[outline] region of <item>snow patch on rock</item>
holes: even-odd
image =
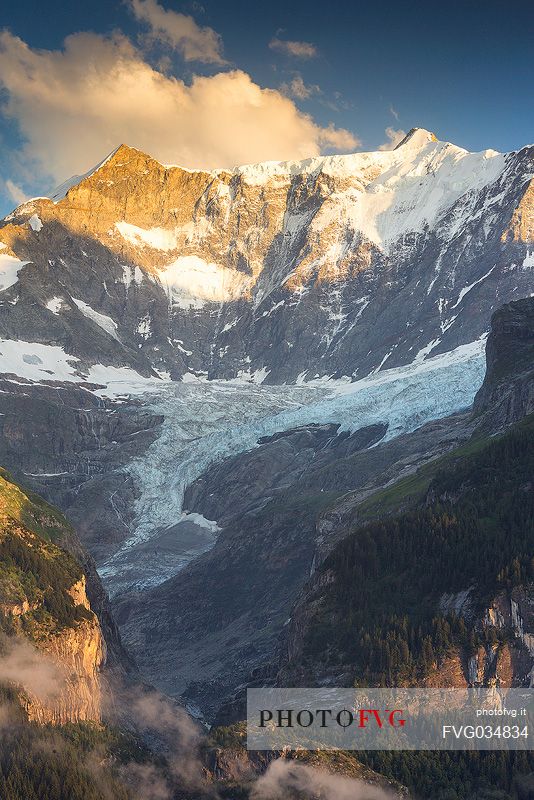
[[[65,353],[61,347],[17,340],[10,340],[0,339],[0,373],[11,373],[21,378],[39,382],[50,380],[69,381],[81,380],[76,374],[76,363],[78,359]]]
[[[191,522],[198,526],[206,529],[213,533],[216,533],[221,530],[215,521],[206,519],[203,515],[198,513],[185,511],[181,516],[180,522]]]
[[[167,252],[176,248],[177,244],[177,237],[174,230],[170,230],[160,227],[154,227],[150,229],[145,229],[123,221],[115,223],[116,228],[124,239],[134,246],[148,246],[154,249]]]
[[[54,314],[58,316],[64,305],[64,302],[62,298],[58,296],[55,296],[46,302],[45,307]]]
[[[28,220],[29,224],[33,231],[38,232],[43,228],[43,224],[38,214],[34,214]]]
[[[128,290],[132,282],[139,286],[143,280],[143,274],[141,270],[137,265],[133,267],[129,265],[122,265],[123,275],[122,280]]]
[[[15,257],[8,254],[0,253],[0,292],[4,291],[14,284],[18,281],[18,274],[21,268],[31,262],[27,261],[22,261]]]
[[[473,288],[481,283],[492,273],[495,268],[495,264],[491,269],[480,278],[461,290],[458,298],[454,305],[452,305],[450,310],[454,309],[461,303],[463,299]]]
[[[73,301],[79,309],[84,315],[95,323],[108,334],[118,341],[119,341],[117,333],[117,325],[112,318],[97,311],[83,301],[72,297]]]
[[[250,285],[250,278],[237,270],[229,269],[219,264],[208,262],[196,255],[181,256],[160,271],[158,277],[167,292],[170,304],[186,307],[199,307],[208,302],[222,302],[236,299],[242,295]]]

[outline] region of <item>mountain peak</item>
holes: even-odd
[[[124,143],[122,143],[114,149],[101,161],[83,174],[77,174],[68,179],[63,183],[56,187],[48,197],[55,202],[64,198],[69,190],[94,174],[110,161],[116,161],[119,159],[130,160],[134,157],[140,156],[143,158],[153,160],[148,156],[137,149],[130,146]]]
[[[431,142],[437,142],[438,140],[434,133],[423,128],[413,127],[408,133],[401,142],[397,145],[395,149],[398,149],[408,144],[413,147],[421,147]]]
[[[151,156],[136,148],[124,143],[122,143],[112,151],[109,154],[98,166],[94,168],[95,171],[109,161],[124,158],[135,158],[139,157],[154,160]]]

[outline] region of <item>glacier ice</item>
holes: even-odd
[[[135,520],[129,539],[99,570],[112,592],[159,583],[172,575],[194,558],[211,547],[216,537],[216,521],[205,521],[198,529],[197,540],[187,527],[186,544],[172,553],[155,545],[147,554],[147,543],[158,542],[163,532],[173,530],[173,536],[180,538],[180,522],[196,523],[183,508],[184,490],[213,463],[255,447],[259,438],[309,423],[339,422],[342,430],[354,430],[376,422],[388,422],[387,439],[411,431],[427,422],[470,406],[485,373],[484,337],[477,341],[440,355],[415,361],[411,365],[382,371],[357,382],[319,380],[305,384],[288,386],[267,386],[235,381],[201,381],[189,383],[167,383],[143,395],[145,404],[164,416],[161,433],[141,458],[130,463],[127,469],[140,491],[135,510]],[[142,555],[143,569],[140,576],[139,560]]]

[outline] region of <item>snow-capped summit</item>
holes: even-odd
[[[423,128],[413,127],[408,133],[394,149],[398,149],[407,145],[414,148],[418,147],[422,147],[430,142],[434,142],[438,140],[435,134]]]

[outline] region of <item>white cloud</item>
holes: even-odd
[[[308,59],[316,57],[318,54],[318,49],[314,44],[300,41],[282,40],[275,36],[269,43],[269,48],[288,56],[299,58]]]
[[[387,127],[385,130],[387,141],[380,145],[378,149],[382,151],[392,150],[404,139],[406,135],[405,131],[401,129],[397,129],[397,130],[392,127]]]
[[[177,50],[186,61],[196,61],[219,64],[225,63],[221,55],[222,47],[221,37],[212,28],[199,26],[192,17],[187,15],[163,8],[156,0],[129,0],[128,4],[137,20],[148,25],[150,29],[150,35],[155,39]]]
[[[320,95],[322,92],[319,86],[315,84],[306,84],[300,74],[295,74],[290,82],[283,83],[280,87],[280,91],[290,97],[300,100],[305,100],[314,95]]]
[[[315,768],[297,761],[280,758],[271,762],[266,772],[258,778],[252,788],[251,800],[278,800],[282,798],[298,796],[315,797],[319,796],[325,800],[392,800],[399,795],[383,789],[379,786],[374,786],[361,780]]]
[[[5,180],[5,187],[10,198],[18,205],[22,204],[28,200],[28,196],[26,194],[21,188],[10,179]]]
[[[399,121],[399,113],[391,104],[390,107],[390,112],[394,118],[398,121]]]
[[[325,128],[321,128],[318,137],[318,142],[321,149],[325,149],[331,151],[348,151],[353,150],[361,145],[361,141],[350,132],[344,129],[336,128],[332,122]]]
[[[321,127],[279,91],[260,87],[243,71],[220,72],[210,77],[194,76],[190,86],[175,77],[166,75],[149,65],[128,39],[119,33],[107,38],[93,33],[79,33],[66,38],[63,51],[34,50],[5,30],[0,35],[0,84],[8,91],[3,113],[16,120],[27,142],[23,155],[58,182],[75,173],[83,173],[121,142],[137,147],[165,163],[174,163],[189,167],[214,168],[265,160],[301,159],[319,154],[323,149],[352,150],[359,142],[351,132],[333,126]]]

